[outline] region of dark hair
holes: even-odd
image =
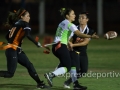
[[[69,8],[68,8],[62,8],[60,9],[61,17],[62,15],[65,19],[67,14],[68,16],[69,14],[73,9]]]
[[[87,12],[82,12],[78,15],[83,14],[85,14],[88,19],[89,19],[89,13]]]
[[[6,23],[3,25],[9,27],[9,28],[13,27],[11,26],[15,24],[14,23],[20,19],[22,15],[23,17],[25,15],[27,11],[24,9],[22,8],[17,11],[14,10],[14,12],[9,12]]]

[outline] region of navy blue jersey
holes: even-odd
[[[82,54],[81,55],[83,54],[83,56],[85,52],[86,54],[87,45],[85,46],[80,46],[72,48],[76,51],[78,51]],[[86,28],[82,33],[86,34],[91,35],[94,33],[94,30],[90,29],[92,28],[87,27]],[[73,43],[75,42],[77,37],[82,38],[80,37],[75,34],[74,34],[72,38],[73,38],[72,44]],[[80,30],[80,26],[78,26],[79,31]]]

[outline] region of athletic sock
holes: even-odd
[[[61,75],[66,73],[67,72],[67,68],[65,67],[61,67],[52,72],[55,76]]]
[[[71,67],[70,73],[72,81],[73,82],[75,82],[77,80],[77,76],[75,75],[77,75],[76,68],[75,67]]]

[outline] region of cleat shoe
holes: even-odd
[[[70,90],[70,84],[72,83],[72,79],[70,77],[68,80],[64,82],[64,88],[69,88]]]
[[[37,84],[37,89],[41,89],[48,88],[48,85],[47,87],[43,81],[40,81],[42,82]]]
[[[78,84],[79,85],[75,85],[74,88],[74,90],[86,90],[88,88],[86,86],[82,86]]]
[[[87,88],[86,86],[81,86],[80,84],[80,87],[84,90],[88,89]]]
[[[64,88],[69,89],[70,89],[70,86],[65,84],[64,83]]]
[[[69,87],[70,84],[66,82],[68,81],[65,81],[64,84],[64,88],[66,88],[70,89],[70,85]]]
[[[88,88],[86,86],[82,86],[77,82],[79,81],[75,81],[73,86],[74,90],[86,90]]]
[[[52,87],[53,85],[52,80],[54,76],[54,74],[52,73],[48,73],[44,74],[44,75],[47,80],[48,84]]]

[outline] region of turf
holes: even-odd
[[[79,79],[79,82],[83,85],[87,86],[89,88],[86,90],[120,90],[120,37],[117,38],[113,40],[107,40],[103,38],[96,40],[93,39],[88,46],[89,67],[88,73],[86,75],[85,74],[83,78]],[[24,51],[31,61],[35,67],[41,79],[43,79],[47,84],[47,82],[43,75],[44,75],[44,73],[51,71],[53,71],[59,62],[58,60],[52,53],[48,54],[44,54],[43,51],[45,49],[41,48],[38,48],[31,42],[26,38],[25,39],[22,47]],[[0,90],[37,90],[36,87],[36,82],[31,78],[27,72],[26,68],[18,64],[14,77],[9,79],[0,77]],[[66,79],[68,77],[58,77],[53,80],[54,86],[50,89],[44,89],[47,90],[67,90],[63,88],[63,83]],[[6,70],[6,59],[4,51],[0,51],[0,70]],[[2,37],[4,36],[0,36],[0,41],[4,41],[6,40]],[[72,88],[72,83],[71,86]]]

